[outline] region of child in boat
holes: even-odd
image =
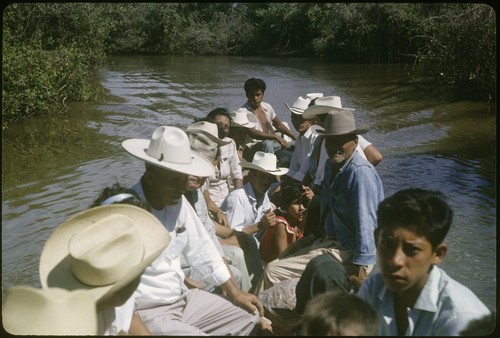
[[[304,200],[303,193],[304,189],[301,183],[295,180],[290,180],[281,187],[279,202],[279,209],[275,210],[277,217],[277,222],[275,226],[268,229],[261,239],[259,248],[261,259],[265,264],[277,258],[293,243],[303,237],[302,225],[304,214],[306,210],[307,200]]]

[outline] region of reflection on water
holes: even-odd
[[[311,92],[322,92],[326,95],[341,95],[343,107],[354,107],[357,123],[368,123],[372,129],[364,136],[381,150],[385,158],[377,168],[383,181],[386,197],[407,186],[442,190],[447,195],[455,211],[455,222],[447,240],[451,249],[443,265],[450,275],[469,287],[492,309],[496,307],[496,112],[484,103],[466,102],[449,103],[423,88],[415,86],[404,67],[388,66],[329,65],[305,59],[280,59],[209,57],[115,57],[102,71],[102,84],[110,91],[107,100],[99,105],[72,103],[70,114],[64,118],[26,123],[5,133],[2,152],[2,285],[4,289],[13,284],[27,284],[39,286],[38,273],[39,257],[45,241],[57,225],[70,215],[87,208],[102,189],[116,182],[133,185],[143,172],[144,164],[126,153],[120,144],[126,138],[149,138],[156,126],[164,124],[185,127],[196,117],[205,116],[211,109],[221,106],[233,110],[245,103],[243,84],[249,77],[263,78],[268,85],[264,100],[271,104],[282,121],[292,124],[284,103],[293,103],[298,96]],[[31,134],[32,143],[27,147],[23,137]],[[48,138],[52,143],[43,145]]]

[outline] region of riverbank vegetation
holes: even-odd
[[[21,119],[63,112],[67,109],[67,102],[98,100],[103,91],[94,76],[108,54],[205,55],[261,55],[281,57],[311,57],[334,63],[407,63],[418,78],[424,78],[460,98],[496,101],[496,16],[493,8],[485,4],[435,3],[14,3],[6,7],[3,14],[2,127]]]

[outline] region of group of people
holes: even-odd
[[[285,103],[297,136],[279,118],[271,106],[263,101],[266,85],[263,80],[252,78],[245,82],[246,103],[233,112],[218,107],[183,129],[171,126],[158,126],[149,139],[127,139],[121,144],[127,153],[145,162],[144,172],[132,187],[124,187],[117,183],[103,190],[89,208],[71,217],[58,226],[46,242],[40,260],[41,289],[24,286],[13,286],[7,290],[3,306],[4,328],[13,334],[189,335],[272,335],[277,325],[269,319],[283,303],[298,317],[290,331],[297,335],[459,335],[475,321],[492,315],[489,309],[467,288],[454,280],[438,267],[446,255],[447,246],[444,241],[452,222],[452,211],[442,193],[415,188],[402,190],[386,199],[376,165],[383,159],[380,151],[361,135],[370,130],[366,125],[357,126],[353,109],[342,107],[340,97],[311,93],[299,97],[291,106]]]

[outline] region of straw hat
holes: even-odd
[[[303,113],[303,119],[311,119],[318,115],[326,113],[330,111],[355,111],[351,108],[343,108],[341,102],[341,98],[338,96],[326,96],[324,97],[319,97],[314,101],[314,105],[307,108]]]
[[[277,167],[277,159],[275,154],[265,152],[261,151],[257,151],[254,155],[252,162],[243,162],[241,167],[248,169],[254,169],[271,174],[276,176],[280,176],[286,174],[289,169],[284,167]]]
[[[319,130],[315,131],[319,134],[322,134],[326,136],[339,136],[351,134],[362,134],[366,133],[369,129],[368,125],[363,125],[357,128],[356,127],[355,122],[354,115],[352,111],[344,110],[338,111],[330,111],[327,115],[325,121],[325,125],[324,130]]]
[[[255,115],[249,112],[245,109],[244,108],[240,108],[235,111],[230,113],[231,119],[232,117],[232,122],[231,127],[235,127],[254,128],[256,125],[256,119]]]
[[[40,258],[40,279],[43,288],[56,287],[68,290],[89,290],[97,301],[115,293],[141,275],[147,267],[163,250],[170,242],[171,238],[168,232],[159,220],[149,212],[136,206],[125,204],[112,204],[92,208],[71,217],[58,226],[46,242]]]
[[[285,105],[292,113],[302,115],[305,109],[307,109],[311,99],[307,97],[305,98],[301,97],[300,95],[294,103],[293,104],[291,108],[285,101]]]
[[[141,139],[130,139],[122,142],[123,148],[132,155],[153,165],[175,171],[190,175],[205,177],[211,176],[215,174],[215,168],[208,160],[190,150],[190,142],[186,133],[179,128],[171,126],[161,126],[156,129],[151,136],[151,140]]]
[[[68,291],[60,288],[38,289],[28,286],[12,286],[6,290],[2,312],[4,329],[9,333],[15,335],[98,335],[98,328],[95,298],[89,295],[89,291],[83,290]]]
[[[225,145],[231,142],[229,141],[224,141],[218,137],[218,128],[217,124],[206,121],[197,121],[188,126],[186,132],[188,135],[192,133],[201,133],[207,136],[211,140],[219,145]]]

